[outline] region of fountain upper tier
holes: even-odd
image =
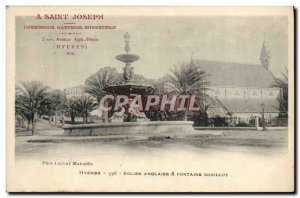
[[[134,78],[133,68],[130,64],[138,60],[139,60],[140,57],[134,54],[129,54],[130,49],[129,45],[129,41],[130,35],[126,32],[124,36],[125,40],[125,46],[124,51],[125,49],[126,54],[121,54],[117,56],[116,55],[116,59],[124,63],[125,63],[125,67],[123,69],[123,81],[120,82],[113,85],[106,86],[104,90],[109,93],[116,94],[128,95],[133,94],[140,94],[151,93],[154,91],[154,87],[143,82],[136,81]]]

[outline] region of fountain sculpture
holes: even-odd
[[[120,82],[113,85],[109,85],[103,89],[109,94],[118,95],[127,95],[128,97],[136,95],[143,95],[153,93],[154,89],[155,88],[151,85],[147,84],[144,82],[139,81],[136,79],[133,70],[135,69],[130,64],[140,59],[140,57],[134,54],[130,54],[130,44],[129,46],[130,40],[130,35],[127,31],[124,35],[125,43],[125,47],[124,49],[126,53],[125,54],[121,54],[116,56],[116,59],[124,63],[125,63],[125,67],[123,69],[123,81]],[[138,110],[139,109],[134,109],[134,111],[128,111],[128,107],[123,115],[127,117],[126,121],[133,121],[133,116],[136,117],[141,120],[147,120],[146,115]],[[123,119],[117,118],[119,119],[114,119],[114,114],[110,120],[110,121],[114,122],[115,121],[117,122]],[[119,112],[115,113],[119,114]]]
[[[129,42],[130,36],[128,32],[126,32],[124,36],[125,40],[125,54],[121,54],[116,56],[116,59],[124,63],[125,63],[125,67],[123,69],[123,81],[120,82],[114,85],[107,86],[105,89],[106,92],[114,94],[125,94],[132,93],[143,94],[152,92],[154,90],[153,86],[140,82],[137,82],[134,78],[134,71],[133,73],[134,68],[130,64],[140,59],[140,57],[134,54],[129,54],[130,49]]]

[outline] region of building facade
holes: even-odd
[[[224,116],[224,112],[234,118],[244,122],[249,123],[255,116],[262,117],[262,112],[264,112],[264,116],[267,121],[278,116],[279,112],[279,105],[278,98],[282,96],[282,90],[279,88],[274,86],[275,79],[271,71],[261,65],[247,64],[234,63],[200,60],[191,60],[191,64],[194,64],[198,66],[200,70],[204,71],[208,76],[204,78],[209,84],[204,92],[211,97],[219,101],[219,105],[212,105],[208,107],[207,113],[209,117]]]
[[[78,98],[83,96],[88,95],[88,94],[84,92],[84,85],[78,85],[78,86],[67,88],[64,90],[66,95],[67,100],[68,99],[73,98]]]

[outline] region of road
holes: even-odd
[[[150,154],[157,155],[178,150],[183,150],[188,152],[203,153],[235,152],[265,154],[272,154],[283,153],[287,151],[288,143],[288,135],[286,130],[250,131],[195,131],[195,133],[184,133],[156,135],[147,134],[143,135],[96,136],[90,137],[71,137],[61,136],[62,130],[51,130],[46,132],[44,131],[35,136],[20,136],[16,137],[16,158],[38,157],[47,155],[52,157],[61,156],[77,156],[122,155],[130,153],[132,155],[139,155]]]

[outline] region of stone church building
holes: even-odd
[[[279,113],[278,106],[279,106],[278,97],[281,97],[282,91],[280,88],[274,87],[274,77],[270,70],[266,69],[263,65],[245,64],[213,61],[195,60],[195,64],[209,76],[204,80],[210,83],[205,93],[219,101],[219,105],[212,105],[208,107],[207,113],[209,118],[217,116],[225,117],[230,114],[232,118],[238,119],[239,122],[242,121],[248,124],[250,120],[257,116],[262,117],[263,108],[266,122],[270,121],[272,118],[277,117]]]

